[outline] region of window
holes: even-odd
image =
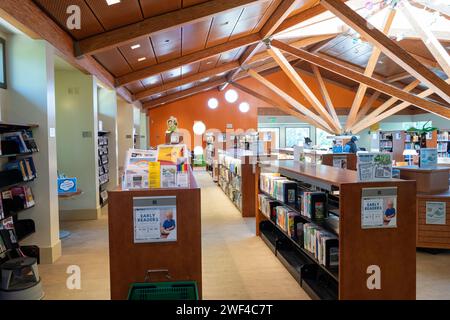
[[[331,136],[333,135],[319,128],[316,128],[316,137],[317,145],[322,148],[331,148],[332,146],[332,139],[329,139],[326,137]]]
[[[274,141],[274,145],[272,145],[272,148],[275,149],[279,149],[280,141],[280,128],[276,127],[276,128],[263,127],[265,128],[260,128],[259,127],[258,132],[269,132],[273,133],[272,136],[272,141]]]
[[[6,77],[6,70],[5,51],[5,40],[2,38],[0,38],[0,88],[6,89],[7,88]]]
[[[286,130],[286,140],[285,138],[286,143],[286,147],[288,148],[301,144],[303,145],[306,137],[311,138],[310,135],[310,128],[308,127],[299,127],[295,128],[291,127],[287,127]]]

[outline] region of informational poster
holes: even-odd
[[[149,179],[148,177],[149,184],[149,188],[160,188],[161,186],[161,167],[160,162],[150,162],[149,165]]]
[[[137,197],[133,199],[134,235],[134,243],[149,243],[172,242],[177,241],[177,217],[176,196],[168,196],[166,197]]]
[[[388,180],[392,178],[392,153],[362,153],[358,155],[358,162],[357,167],[358,177],[360,181],[373,181]]]
[[[158,146],[158,161],[163,162],[167,162],[176,164],[179,158],[182,158],[186,156],[185,154],[186,150],[186,145],[181,144],[179,145],[162,145]]]
[[[438,163],[438,152],[436,148],[421,148],[420,151],[420,168],[436,168]]]
[[[446,225],[446,203],[444,202],[433,202],[427,201],[426,204],[426,224],[442,225]]]
[[[361,225],[363,229],[380,228],[397,228],[397,190],[396,186],[391,188],[366,188],[362,190],[361,215]]]
[[[333,167],[335,167],[343,169],[347,169],[347,157],[345,156],[334,156],[333,159]]]

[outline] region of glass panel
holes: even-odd
[[[322,148],[331,148],[332,146],[332,140],[327,138],[327,137],[333,135],[319,128],[316,128],[316,137],[317,145]]]
[[[305,127],[291,128],[287,127],[289,128],[286,128],[286,147],[293,147],[297,145],[303,145],[305,141],[304,139],[307,137],[310,138],[310,129],[309,127]]]

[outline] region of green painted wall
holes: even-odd
[[[60,201],[61,210],[95,210],[99,208],[98,173],[97,130],[98,126],[97,101],[97,85],[93,77],[77,71],[56,70],[55,74],[56,84],[56,122],[58,161],[58,171],[68,176],[77,178],[78,186],[84,193],[72,199]]]

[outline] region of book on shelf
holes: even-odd
[[[260,176],[260,189],[270,195],[274,198],[282,202],[287,205],[298,206],[298,192],[297,183],[283,177],[276,173],[262,173]]]
[[[5,133],[1,134],[1,143],[0,154],[17,154],[34,152],[38,152],[39,150],[35,141],[31,130],[25,130],[21,131]]]
[[[323,192],[315,192],[305,191],[301,196],[302,200],[301,209],[302,214],[307,217],[313,220],[318,222],[322,222],[329,217],[327,205],[328,201],[327,194]]]
[[[36,174],[36,170],[33,159],[32,157],[26,157],[28,158],[10,161],[5,164],[3,168],[6,171],[17,170],[21,172],[23,179],[23,181],[29,181],[35,179],[37,175]]]
[[[33,207],[35,203],[34,197],[31,188],[28,186],[16,186],[4,191],[0,195],[0,199],[2,204],[4,216],[9,215],[13,212],[16,212]]]
[[[304,246],[305,250],[313,254],[320,264],[331,268],[339,266],[339,241],[337,237],[331,233],[314,224],[310,223],[303,224]]]
[[[3,220],[5,217],[5,213],[3,207],[3,203],[2,198],[0,193],[0,220]]]

